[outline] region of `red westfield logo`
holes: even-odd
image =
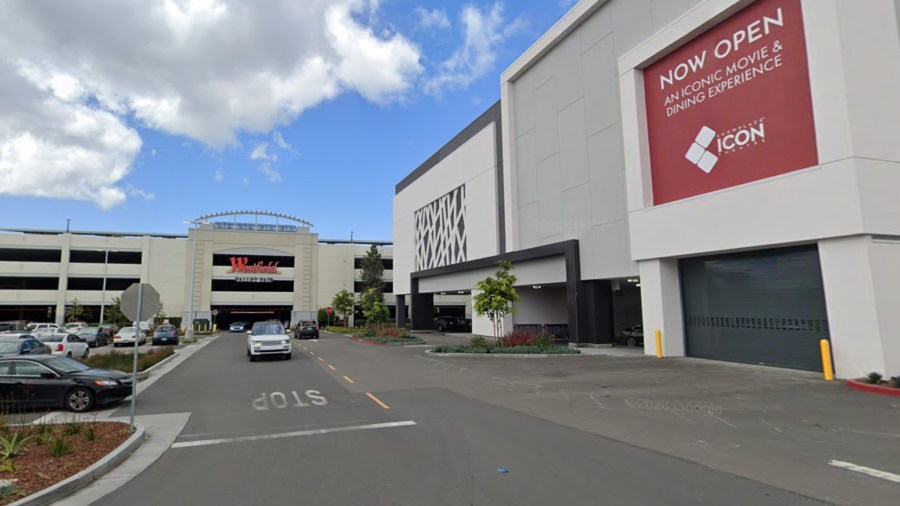
[[[232,268],[229,273],[237,272],[252,273],[271,273],[276,274],[280,273],[277,269],[279,262],[277,261],[270,261],[267,265],[263,261],[259,261],[254,264],[249,264],[249,257],[230,257],[230,260]]]

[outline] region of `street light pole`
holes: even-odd
[[[105,250],[104,273],[102,291],[101,310],[100,315],[100,319],[99,323],[102,324],[104,323],[106,288],[107,284],[108,266],[108,262],[109,250]]]
[[[194,331],[193,327],[194,315],[194,297],[195,277],[196,255],[196,244],[198,232],[197,223],[195,222],[186,222],[194,225],[193,233],[194,232],[191,261],[191,282],[190,289],[189,312],[189,319],[188,326],[185,338],[191,342],[194,338]]]

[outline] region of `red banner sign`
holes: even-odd
[[[818,163],[807,59],[800,0],[759,0],[647,68],[644,76],[654,204],[660,204],[710,192],[813,166]]]
[[[229,273],[241,272],[244,273],[267,273],[278,274],[279,272],[277,268],[280,262],[276,261],[270,261],[267,265],[262,261],[257,262],[254,264],[249,264],[249,257],[230,257],[230,260],[232,268]]]

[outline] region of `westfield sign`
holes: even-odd
[[[261,261],[251,264],[248,257],[230,257],[230,260],[232,268],[228,273],[260,273],[279,274],[277,268],[280,262],[276,261],[271,261],[267,264]]]

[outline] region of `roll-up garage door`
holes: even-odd
[[[815,246],[798,247],[680,260],[680,266],[685,322],[687,356],[818,371],[822,369],[818,341],[829,336],[826,309],[818,251]]]

